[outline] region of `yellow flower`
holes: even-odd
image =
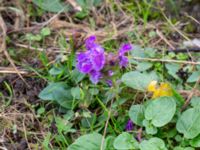
[[[151,92],[153,93],[152,97],[153,99],[156,98],[163,96],[172,96],[173,94],[171,86],[167,83],[160,83],[160,85],[158,85],[157,81],[151,81],[149,85],[148,86],[147,91]]]

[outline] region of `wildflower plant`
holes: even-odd
[[[72,140],[64,139],[67,146],[67,150],[99,149],[104,150],[124,149],[125,150],[172,150],[193,150],[200,146],[200,128],[199,97],[192,97],[191,103],[185,111],[183,108],[185,100],[174,87],[177,85],[162,77],[159,71],[151,69],[156,65],[133,60],[132,56],[149,57],[156,57],[155,52],[150,49],[147,51],[129,43],[123,43],[116,49],[111,52],[107,52],[103,45],[98,44],[96,36],[91,36],[86,39],[82,50],[78,51],[74,54],[71,54],[66,64],[59,63],[55,64],[49,72],[51,81],[45,89],[40,93],[39,97],[44,100],[49,100],[55,102],[61,106],[62,113],[66,112],[66,118],[70,113],[73,117],[67,124],[66,131],[64,136],[72,135],[76,131],[72,128],[76,126],[82,135],[76,140]],[[167,64],[161,67],[168,69],[168,73],[179,80],[174,72],[179,66],[171,64]]]
[[[117,54],[109,53],[108,55],[100,45],[96,43],[96,38],[95,36],[91,36],[87,38],[85,42],[86,51],[77,53],[76,60],[77,60],[77,64],[76,66],[77,68],[81,73],[88,74],[92,83],[97,84],[101,78],[107,74],[109,76],[113,76],[114,72],[114,70],[109,70],[105,71],[105,68],[114,68],[112,67],[118,65],[121,67],[119,68],[126,67],[128,64],[128,59],[125,55],[127,52],[132,50],[133,48],[134,47],[130,44],[123,44],[119,49]],[[111,85],[111,80],[107,80],[108,85]]]

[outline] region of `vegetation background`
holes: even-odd
[[[200,0],[0,0],[0,150],[46,149],[93,150],[132,149],[153,150],[162,149],[191,150],[200,147],[199,125],[200,121],[199,105],[200,95],[199,87],[200,77]],[[129,64],[127,68],[117,69],[117,73],[111,80],[118,81],[111,87],[103,81],[95,85],[90,82],[87,76],[77,71],[76,67],[76,53],[84,50],[84,40],[91,35],[96,35],[98,43],[104,47],[106,53],[116,52],[122,43],[133,43],[134,49],[128,54]],[[156,80],[160,83],[169,83],[174,96],[168,97],[164,105],[173,108],[171,118],[163,119],[169,109],[162,107],[163,103],[157,104],[146,89],[151,80]],[[141,119],[142,106],[147,107],[150,102],[153,110],[163,118],[158,118],[166,123],[161,126],[148,120],[146,116]],[[131,131],[127,131],[126,125],[131,122]],[[183,113],[184,109],[188,112],[185,119]],[[179,101],[174,103],[173,97]],[[160,95],[160,99],[167,98]],[[144,122],[138,122],[138,118]],[[162,114],[163,109],[167,111]]]

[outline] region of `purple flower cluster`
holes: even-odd
[[[86,39],[85,44],[87,51],[78,53],[77,56],[77,68],[81,73],[88,74],[92,83],[97,84],[100,79],[102,76],[101,70],[104,68],[107,59],[111,59],[108,57],[112,57],[117,58],[117,60],[119,63],[120,67],[126,67],[128,63],[128,58],[124,55],[129,51],[133,49],[133,48],[131,44],[123,44],[120,48],[117,55],[111,54],[106,55],[103,48],[100,45],[96,43],[95,44],[96,38],[95,36],[90,36],[90,37]],[[109,70],[108,72],[109,76],[112,76],[114,74],[112,70]],[[113,64],[110,63],[110,65],[116,65],[114,61]],[[109,85],[111,85],[111,81],[109,81]],[[107,56],[108,58],[105,57]]]
[[[101,77],[102,76],[100,71],[102,70],[105,64],[105,56],[104,49],[99,45],[95,43],[96,37],[94,36],[90,36],[87,40],[86,38],[85,45],[87,50],[86,52],[82,52],[77,54],[77,69],[81,72],[87,74],[89,74],[90,78],[90,79],[94,84],[98,83],[98,82]]]

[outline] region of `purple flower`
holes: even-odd
[[[128,58],[125,56],[119,56],[119,63],[120,67],[126,67],[128,64]]]
[[[106,80],[106,83],[109,84],[107,85],[111,87],[113,84],[112,80]]]
[[[94,49],[90,51],[90,55],[89,55],[91,62],[93,66],[93,69],[97,71],[99,71],[104,67],[105,61],[105,56],[104,51],[101,47],[101,50],[99,51],[94,48]]]
[[[128,64],[128,59],[125,55],[127,52],[132,50],[133,48],[134,47],[130,44],[123,44],[120,48],[118,52],[119,63],[120,67],[126,67]]]
[[[123,55],[134,48],[133,47],[131,44],[127,43],[126,44],[122,44],[120,47],[119,51],[118,52],[119,55]]]
[[[110,76],[110,77],[114,75],[114,72],[111,70],[108,71],[108,76]]]
[[[86,38],[85,45],[88,51],[84,52],[78,53],[76,58],[77,60],[77,64],[76,66],[79,71],[83,73],[88,74],[90,75],[90,79],[94,84],[98,83],[98,82],[101,77],[102,76],[100,71],[102,70],[105,64],[105,56],[104,49],[99,45],[95,43],[96,37],[94,36],[92,36],[87,39]]]
[[[134,126],[133,122],[129,119],[127,123],[125,129],[127,130],[125,131],[129,131],[133,130]]]
[[[93,70],[89,73],[90,76],[90,80],[93,82],[91,83],[97,84],[100,79],[102,76],[100,72]]]
[[[78,54],[77,55],[77,65],[76,65],[78,70],[82,73],[89,73],[92,69],[93,67],[89,57],[88,58],[89,53],[87,52],[83,52]]]
[[[115,54],[111,53],[108,53],[108,54],[106,58],[107,63],[111,66],[115,66],[116,62],[115,58],[117,58]]]
[[[87,50],[89,50],[97,44],[95,44],[96,38],[97,37],[93,35],[93,36],[88,37],[85,41],[85,45]]]

